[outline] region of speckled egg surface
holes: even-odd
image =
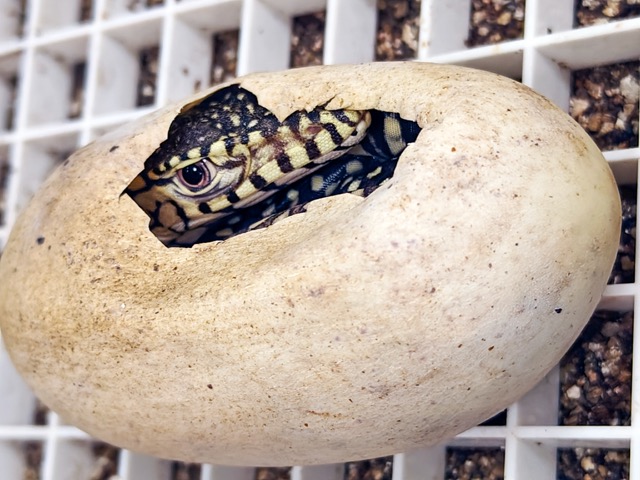
[[[76,152],[49,179],[17,221],[0,262],[0,328],[12,360],[37,394],[67,421],[110,443],[148,454],[190,461],[244,465],[276,465],[330,463],[385,455],[427,446],[471,427],[512,403],[538,382],[570,346],[598,303],[616,254],[621,208],[614,179],[599,150],[575,122],[551,103],[521,84],[492,74],[457,67],[414,63],[321,67],[252,75],[236,80],[281,120],[292,112],[327,103],[327,108],[377,109],[400,114],[423,128],[416,141],[404,150],[392,179],[366,198],[346,194],[311,202],[305,212],[225,241],[168,249],[148,230],[148,218],[123,191],[161,141],[181,105],[169,107],[126,126]]]

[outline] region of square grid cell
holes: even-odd
[[[623,199],[623,226],[618,258],[597,313],[565,358],[536,388],[507,410],[442,445],[365,462],[307,467],[261,469],[182,464],[119,450],[94,440],[42,406],[15,372],[4,349],[0,349],[0,478],[8,480],[35,479],[49,480],[119,478],[237,480],[302,479],[452,479],[475,478],[521,480],[640,478],[640,422],[635,407],[640,403],[640,375],[631,367],[640,361],[640,345],[634,336],[634,312],[640,292],[635,280],[635,237],[639,150],[638,137],[640,78],[640,3],[629,0],[309,0],[67,0],[0,0],[0,250],[17,215],[48,174],[72,151],[113,128],[161,106],[238,74],[308,65],[407,59],[464,65],[500,73],[523,82],[548,97],[573,116],[597,142],[613,170]]]

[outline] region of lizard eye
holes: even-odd
[[[177,177],[182,184],[191,191],[195,192],[207,187],[211,183],[212,177],[207,160],[202,160],[198,162],[187,166],[181,169],[177,173]]]

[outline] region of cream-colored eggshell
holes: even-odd
[[[311,68],[246,76],[240,82],[281,118],[295,110],[329,102],[329,107],[376,108],[417,120],[423,129],[416,143],[405,149],[393,178],[366,199],[346,195],[313,202],[307,212],[225,242],[198,245],[190,249],[167,249],[148,231],[146,215],[122,192],[166,133],[180,106],[169,107],[126,126],[75,153],[44,185],[15,225],[0,264],[0,320],[4,339],[13,361],[38,395],[67,421],[110,443],[158,456],[223,464],[268,465],[327,463],[383,455],[429,445],[464,430],[512,403],[542,378],[574,340],[598,302],[613,263],[619,234],[620,204],[614,180],[600,152],[578,125],[551,103],[519,83],[492,74],[457,67],[414,63],[395,63]]]

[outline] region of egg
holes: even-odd
[[[527,86],[494,74],[458,67],[411,62],[316,67],[251,75],[232,81],[251,93],[281,120],[293,112],[317,107],[371,109],[397,113],[422,127],[416,141],[403,151],[393,177],[366,198],[345,194],[309,202],[305,212],[226,240],[168,249],[149,231],[147,215],[127,196],[121,194],[166,135],[169,125],[186,101],[143,117],[77,151],[48,179],[16,222],[0,262],[0,327],[11,359],[37,395],[68,422],[105,441],[139,452],[186,461],[236,465],[279,465],[333,463],[391,454],[435,444],[480,422],[514,402],[544,377],[577,337],[599,301],[617,252],[621,211],[615,180],[598,148],[569,116]],[[192,103],[227,83],[188,99]]]

